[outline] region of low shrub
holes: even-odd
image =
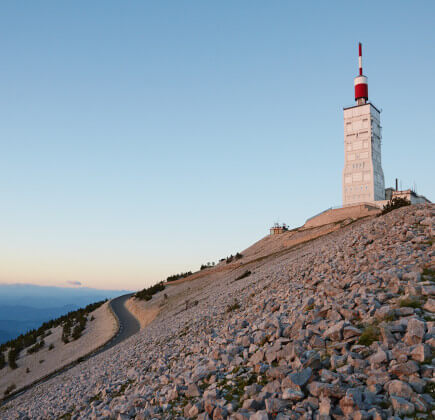
[[[12,348],[9,350],[8,357],[8,363],[11,369],[16,369],[18,366],[16,362],[16,360],[19,354],[19,350],[16,349],[16,348]]]
[[[234,311],[238,309],[240,309],[241,306],[237,300],[236,299],[233,303],[228,305],[226,309],[227,314],[228,313]]]
[[[151,300],[153,295],[165,289],[165,286],[162,281],[150,287],[146,288],[142,290],[137,292],[134,296],[138,299],[147,301]]]
[[[15,384],[11,384],[11,385],[7,387],[7,388],[4,392],[4,396],[8,396],[12,391],[16,389],[16,385]]]
[[[225,259],[227,265],[233,261],[239,260],[239,259],[243,258],[243,254],[237,252],[235,256],[231,255]]]
[[[207,262],[206,264],[202,264],[200,267],[200,270],[202,270],[213,267],[215,266],[215,262]]]
[[[251,275],[252,274],[251,271],[247,270],[246,271],[236,278],[235,281],[237,281],[245,278]]]
[[[424,393],[429,394],[434,400],[435,398],[435,383],[433,382],[428,381],[425,386],[423,392]]]
[[[80,338],[82,331],[83,331],[81,326],[79,325],[81,324],[77,324],[74,328],[72,334],[73,341],[74,340],[78,340],[76,339]]]
[[[188,272],[176,274],[174,275],[168,276],[166,280],[168,282],[176,281],[176,280],[190,276],[192,273],[192,271],[188,271]]]
[[[365,327],[360,336],[359,341],[358,343],[362,345],[369,346],[374,342],[379,340],[380,335],[380,331],[378,327],[375,325],[370,325]]]
[[[428,267],[424,268],[421,274],[422,274],[423,280],[427,280],[426,279],[431,281],[435,281],[435,270],[430,268],[426,268]]]
[[[44,340],[41,340],[41,341],[37,343],[28,349],[27,352],[28,354],[32,354],[37,352],[43,348],[45,344]]]
[[[388,201],[388,202],[383,208],[382,212],[380,213],[383,215],[388,213],[394,210],[402,207],[411,205],[411,202],[405,198],[399,197],[395,197]]]
[[[407,297],[409,298],[404,298],[400,300],[399,305],[401,307],[422,308],[422,304],[417,298],[411,297]]]

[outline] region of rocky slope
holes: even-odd
[[[252,262],[233,271],[210,271],[207,277],[169,287],[173,296],[162,300],[160,315],[138,334],[120,345],[31,390],[1,409],[0,418],[90,418],[145,419],[149,418],[250,419],[386,419],[394,416],[431,418],[434,393],[434,370],[432,354],[435,343],[433,313],[435,309],[435,255],[433,243],[435,227],[435,205],[419,205],[397,210],[384,216],[354,223],[335,232],[273,256]],[[248,268],[252,275],[236,280]]]

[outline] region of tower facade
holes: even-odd
[[[381,162],[381,138],[380,111],[368,101],[368,88],[367,77],[362,74],[362,47],[359,43],[359,74],[354,81],[356,106],[344,108],[344,141],[345,155],[342,185],[343,206],[356,204],[364,202],[371,202],[385,199],[385,192],[384,177]]]

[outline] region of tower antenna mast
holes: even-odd
[[[368,97],[368,82],[367,77],[363,75],[362,64],[362,45],[363,44],[359,43],[359,55],[358,59],[359,71],[359,75],[355,77],[354,81],[355,93],[355,100],[357,103],[357,105],[362,105],[367,103]]]

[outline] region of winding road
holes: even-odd
[[[126,301],[134,294],[132,293],[113,298],[109,303],[109,304],[119,323],[119,328],[117,334],[105,344],[99,348],[71,363],[55,371],[10,395],[6,398],[0,400],[0,406],[1,406],[13,400],[35,386],[46,382],[51,379],[65,372],[79,364],[111,348],[137,333],[140,329],[140,325],[138,321],[125,306]]]
[[[125,306],[125,302],[134,294],[128,294],[116,298],[110,301],[110,305],[113,311],[117,317],[119,322],[119,328],[118,332],[105,346],[95,353],[89,356],[101,353],[125,340],[139,331],[140,325],[138,321]]]

